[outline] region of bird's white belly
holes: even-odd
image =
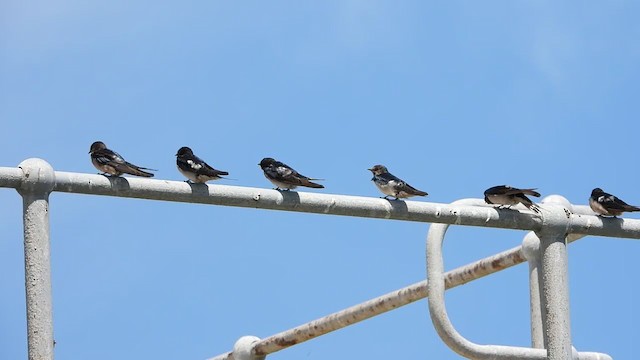
[[[518,203],[520,201],[518,201],[513,197],[506,195],[488,195],[487,197],[493,204],[506,205],[514,205]]]
[[[395,181],[390,181],[385,184],[381,184],[377,182],[374,182],[380,191],[386,195],[393,196],[395,196],[396,191],[393,185],[397,185]]]
[[[198,182],[197,175],[191,172],[185,171],[178,166],[177,167],[178,169],[180,173],[181,173],[190,180],[196,182]]]
[[[112,166],[106,165],[101,164],[94,159],[92,157],[92,162],[93,164],[96,168],[104,173],[106,173],[112,175],[119,175],[119,172],[115,170]]]
[[[265,173],[265,177],[277,187],[281,189],[290,189],[288,190],[294,189],[298,186],[296,185],[290,184],[281,182],[268,177]]]
[[[609,211],[603,207],[600,203],[592,199],[589,199],[589,204],[591,209],[595,212],[601,215],[610,215]]]

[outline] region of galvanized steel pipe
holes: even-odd
[[[63,172],[57,171],[55,175],[55,183],[53,191],[171,201],[290,211],[423,222],[528,230],[541,230],[542,222],[540,215],[528,211],[500,210],[485,204],[480,200],[474,199],[473,205],[462,205],[409,201],[389,201],[377,198],[329,194],[288,191],[278,191],[270,189],[208,184],[190,184],[180,181],[158,180],[142,178],[109,177],[100,175]],[[603,218],[597,216],[575,213],[566,215],[571,220],[568,232],[590,235],[640,239],[640,220],[633,219]],[[17,175],[16,168],[0,168],[0,187],[19,187],[21,180]]]
[[[442,253],[442,247],[445,235],[449,225],[443,224],[433,224],[430,228],[427,241],[427,271],[429,296],[428,301],[431,319],[434,326],[443,341],[453,350],[462,356],[470,359],[503,360],[519,359],[528,360],[545,360],[547,354],[546,350],[520,347],[476,344],[468,340],[459,334],[451,322],[447,314],[444,297],[445,290],[444,273],[444,265]]]
[[[546,256],[549,260],[545,261],[544,244],[542,255],[542,265],[543,278],[541,283],[545,295],[539,303],[532,294],[532,321],[541,321],[536,314],[536,307],[541,303],[547,305],[544,310],[544,341],[547,349],[492,345],[482,345],[471,342],[458,333],[449,319],[446,310],[444,298],[445,283],[443,277],[444,267],[442,253],[442,246],[448,225],[444,224],[433,224],[429,231],[427,243],[427,267],[430,315],[436,330],[446,344],[460,355],[472,359],[610,359],[609,355],[590,352],[572,352],[568,311],[568,288],[562,289],[566,284],[566,268],[563,274],[564,280],[557,277],[549,277],[550,272],[556,274],[562,271],[557,267],[566,266],[566,252],[564,264],[561,260],[562,254],[553,244]],[[566,251],[565,236],[570,212],[563,206],[554,201],[549,201],[544,211],[543,220],[545,224],[544,230],[538,234],[548,242],[555,244],[560,236]],[[538,250],[531,247],[532,237],[528,235],[525,239],[525,252],[531,260],[531,252]],[[532,327],[533,346],[539,347],[540,329]],[[532,292],[536,292],[538,287],[536,281],[532,281]],[[577,240],[582,235],[572,235],[572,240]],[[555,261],[555,265],[550,266],[549,261]],[[461,200],[463,204],[469,200]],[[557,295],[550,295],[553,291]]]
[[[530,301],[531,331],[531,346],[534,348],[546,348],[544,332],[544,325],[546,321],[546,313],[544,310],[544,302],[542,298],[542,266],[540,252],[540,240],[534,232],[529,232],[523,239],[522,249],[529,266]],[[586,214],[593,215],[593,211],[588,207],[584,206],[575,208],[567,199],[559,195],[552,195],[544,198],[541,203],[544,204],[553,204],[563,206],[573,213]],[[585,235],[571,234],[567,238],[568,243],[583,237]]]
[[[568,267],[566,236],[569,225],[564,214],[560,210],[551,212],[545,216],[546,226],[536,234],[540,240],[540,261],[541,267],[538,272],[542,274],[540,283],[542,290],[541,304],[543,313],[544,337],[545,348],[548,350],[548,360],[567,360],[572,358],[570,316],[569,303]]]
[[[389,201],[376,198],[301,192],[284,192],[266,189],[222,185],[188,184],[184,182],[135,178],[108,177],[99,175],[63,172],[54,172],[46,162],[38,159],[31,159],[20,164],[31,164],[44,173],[52,172],[43,182],[53,191],[184,202],[314,213],[448,224],[542,231],[544,217],[527,211],[499,210],[487,205],[480,199],[469,199],[452,204],[444,204],[408,201]],[[299,342],[312,338],[417,300],[426,296],[426,281],[405,288],[268,338],[254,341],[252,355],[262,356]],[[595,216],[589,208],[584,206],[574,206],[574,211],[565,212],[566,232],[577,234],[640,238],[640,221],[631,219],[607,219]],[[524,261],[521,251],[518,247],[447,273],[446,288],[458,285]],[[33,179],[19,168],[0,168],[0,187],[16,188],[23,194]],[[27,240],[26,223],[36,223],[26,216],[27,209],[44,208],[48,211],[48,191],[45,196],[25,202],[25,245]],[[47,236],[46,261],[48,265],[48,216],[46,222]],[[222,355],[232,359],[232,352]],[[590,359],[589,353],[579,353]],[[43,212],[30,210],[33,215]],[[41,206],[43,200],[47,207]]]
[[[28,360],[53,360],[54,356],[53,318],[52,313],[51,264],[50,258],[49,219],[49,206],[48,199],[55,182],[53,169],[45,161],[38,159],[29,159],[19,164],[22,174],[22,180],[18,191],[23,198],[24,245],[25,261],[25,281],[27,316]]]
[[[253,353],[258,356],[270,354],[291,346],[348,326],[427,297],[427,281],[425,280],[375,298],[362,303],[263,339],[255,343]],[[450,271],[445,274],[445,285],[447,289],[455,287],[519,264],[525,261],[519,246]],[[232,351],[212,358],[209,360],[230,360],[234,359]]]

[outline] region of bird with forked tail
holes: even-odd
[[[299,186],[314,188],[324,188],[323,185],[312,182],[311,180],[322,180],[320,179],[315,179],[304,176],[289,166],[272,158],[264,158],[258,165],[262,168],[265,177],[276,186],[275,190],[283,190],[287,191],[295,188]]]
[[[223,176],[228,175],[229,172],[217,170],[195,155],[189,147],[181,147],[176,154],[176,162],[178,170],[188,179],[187,182],[204,183],[211,180],[217,180],[223,178]]]
[[[372,171],[373,176],[372,180],[378,189],[386,196],[382,197],[387,200],[389,196],[393,196],[397,200],[402,198],[406,198],[414,196],[427,196],[429,193],[416,189],[401,179],[391,174],[385,166],[381,165],[376,165],[367,170]]]
[[[629,212],[640,211],[640,207],[630,205],[613,195],[605,192],[600,188],[594,188],[588,201],[590,206],[593,211],[602,216],[611,216],[616,217],[622,215],[623,212]]]
[[[520,203],[535,212],[540,212],[540,210],[526,195],[538,197],[542,196],[534,189],[522,189],[516,188],[506,185],[498,185],[500,186],[495,186],[488,189],[484,192],[484,199],[486,203],[500,205],[499,208],[506,207],[510,208],[512,206]]]
[[[143,170],[156,171],[156,170],[137,166],[125,161],[123,157],[114,151],[108,149],[104,143],[100,141],[96,141],[91,145],[89,153],[91,157],[92,164],[105,175],[119,176],[123,174],[127,174],[144,177],[153,177],[154,174]]]

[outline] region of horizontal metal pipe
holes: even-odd
[[[640,239],[640,220],[624,218],[607,218],[599,216],[588,215],[572,214],[567,233],[574,234],[598,236],[635,239]]]
[[[108,177],[99,175],[63,172],[55,172],[55,182],[54,191],[172,201],[292,211],[424,222],[530,230],[538,231],[543,227],[544,217],[533,213],[505,210],[499,211],[478,199],[469,199],[464,206],[422,202],[388,201],[374,198],[303,192],[283,192],[266,189],[220,185],[190,184],[174,181],[133,178]],[[254,348],[255,355],[264,355],[327,333],[426,297],[426,280],[402,289],[262,340]],[[635,238],[640,238],[640,221],[629,219],[605,219],[595,216],[587,206],[574,206],[574,211],[567,214],[567,231],[572,233]],[[522,262],[524,258],[518,247],[446,273],[446,288],[456,286]],[[0,187],[20,188],[24,179],[23,171],[18,168],[0,167]],[[232,353],[227,353],[221,358],[233,358]]]
[[[101,175],[56,171],[54,191],[63,192],[183,202],[313,213],[437,223],[540,231],[544,216],[525,211],[498,210],[485,204],[481,199],[470,199],[472,205],[457,205],[411,201],[389,201],[377,198],[329,194],[288,191],[279,191],[268,189],[222,185],[190,184],[180,181],[159,180],[142,178],[109,177]],[[603,218],[596,216],[585,206],[574,206],[574,212],[567,215],[569,225],[568,232],[581,234],[628,238],[640,238],[640,219]],[[20,188],[23,174],[19,168],[0,167],[0,187]]]
[[[16,167],[0,167],[0,187],[2,187],[18,189],[20,186],[24,177],[24,173],[20,168]]]
[[[487,206],[454,206],[447,204],[407,201],[390,201],[378,198],[289,191],[278,191],[270,189],[221,185],[191,184],[185,182],[136,178],[108,177],[100,175],[60,172],[56,172],[56,183],[54,191],[184,202],[290,211],[362,217],[389,219],[422,222],[432,222],[465,225],[485,226],[514,229],[539,230],[542,222],[539,216],[531,213],[514,211],[499,211]]]

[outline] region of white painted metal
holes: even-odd
[[[25,210],[25,255],[27,271],[27,302],[29,318],[29,359],[53,359],[53,339],[49,250],[48,196],[51,191],[172,201],[338,215],[437,223],[431,229],[444,235],[448,224],[530,230],[536,232],[526,238],[522,247],[511,249],[444,274],[437,261],[429,260],[429,275],[439,279],[421,282],[267,338],[243,337],[236,344],[233,352],[220,355],[214,359],[233,359],[235,352],[237,360],[260,359],[271,353],[407,304],[427,296],[427,286],[431,292],[430,307],[435,304],[431,312],[441,318],[435,328],[449,338],[444,340],[473,358],[501,359],[506,358],[533,359],[546,358],[547,351],[539,348],[549,348],[549,359],[611,359],[607,354],[579,352],[571,349],[569,324],[565,234],[571,240],[590,235],[640,239],[640,220],[626,219],[606,219],[595,216],[587,206],[573,206],[561,197],[549,197],[543,201],[541,214],[525,211],[500,211],[478,199],[469,199],[451,204],[406,201],[390,201],[374,198],[317,193],[285,192],[267,189],[220,185],[192,184],[176,181],[118,177],[53,171],[49,164],[39,159],[28,159],[17,168],[0,167],[0,187],[16,188],[23,197]],[[529,261],[532,292],[532,346],[539,349],[483,345],[479,348],[457,334],[447,321],[443,298],[444,290],[470,281],[525,261],[523,251]],[[535,233],[544,237],[542,247]]]
[[[55,181],[54,172],[50,165],[41,159],[29,159],[19,164],[22,174],[22,181],[18,190],[23,199],[24,244],[25,262],[25,279],[27,318],[28,360],[54,360],[54,352],[51,275],[49,217],[49,206],[48,199]]]

